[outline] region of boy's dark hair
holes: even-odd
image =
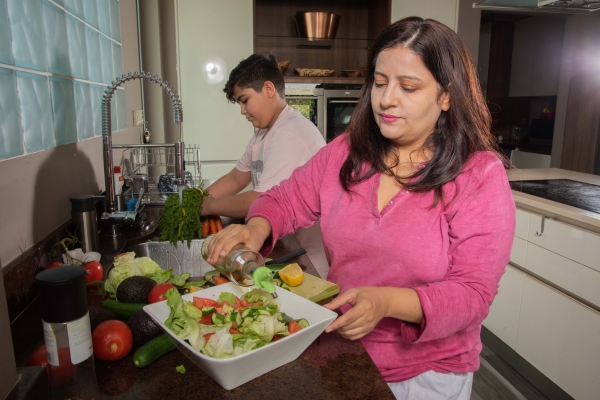
[[[242,89],[251,88],[260,93],[266,80],[272,82],[279,95],[283,98],[285,97],[285,84],[283,76],[278,66],[276,58],[270,54],[253,54],[240,62],[231,72],[223,90],[228,100],[232,103],[237,103],[233,93],[233,89],[236,84]]]

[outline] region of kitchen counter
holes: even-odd
[[[360,342],[345,340],[336,332],[322,335],[296,360],[230,391],[225,390],[176,349],[143,370],[133,366],[132,356],[136,348],[124,359],[114,362],[95,361],[97,380],[103,399],[173,398],[184,399],[198,398],[219,399],[309,398],[315,399],[362,398],[395,399],[380,373]],[[29,346],[15,346],[18,366],[23,366],[28,355],[38,345],[43,343],[39,307],[36,301],[28,310],[21,323],[14,326],[13,337],[29,336],[28,340]],[[117,239],[101,237],[100,250],[103,254],[102,261],[105,267],[110,266],[115,256],[131,245],[142,242],[153,236],[151,232],[141,234],[130,230]],[[301,247],[295,237],[289,236],[278,242],[270,257],[275,258],[289,253]],[[291,261],[306,267],[306,273],[318,275],[309,258],[304,255]],[[89,305],[99,304],[102,299],[91,288],[88,292]],[[185,374],[176,373],[175,367],[183,364],[187,370]],[[156,216],[152,210],[147,210],[151,220]]]
[[[581,227],[595,232],[600,233],[600,214],[578,208],[517,191],[516,189],[512,191],[516,206],[534,212],[543,212],[545,216]],[[561,169],[553,168],[539,168],[535,169],[520,169],[508,171],[509,181],[530,180],[567,179],[596,185],[600,185],[600,176]]]

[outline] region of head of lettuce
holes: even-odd
[[[111,298],[116,298],[116,291],[119,284],[128,277],[135,276],[144,276],[153,279],[158,284],[168,282],[177,287],[183,286],[190,275],[186,273],[181,275],[173,275],[172,269],[164,270],[153,260],[147,257],[135,257],[135,252],[128,252],[117,255],[114,260],[114,266],[110,271],[104,285],[104,288]]]

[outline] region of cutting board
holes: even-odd
[[[327,281],[315,276],[305,273],[303,281],[300,285],[290,288],[290,291],[298,295],[314,302],[317,302],[337,294],[339,293],[340,289],[338,285]]]

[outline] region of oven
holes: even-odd
[[[329,85],[324,88],[324,136],[327,143],[331,141],[338,135],[344,132],[351,119],[353,113],[359,98],[361,91],[361,85]]]
[[[326,138],[325,134],[324,117],[324,88],[316,88],[315,84],[310,85],[296,84],[286,84],[285,93],[286,103],[298,111],[308,119],[312,121],[321,133]]]

